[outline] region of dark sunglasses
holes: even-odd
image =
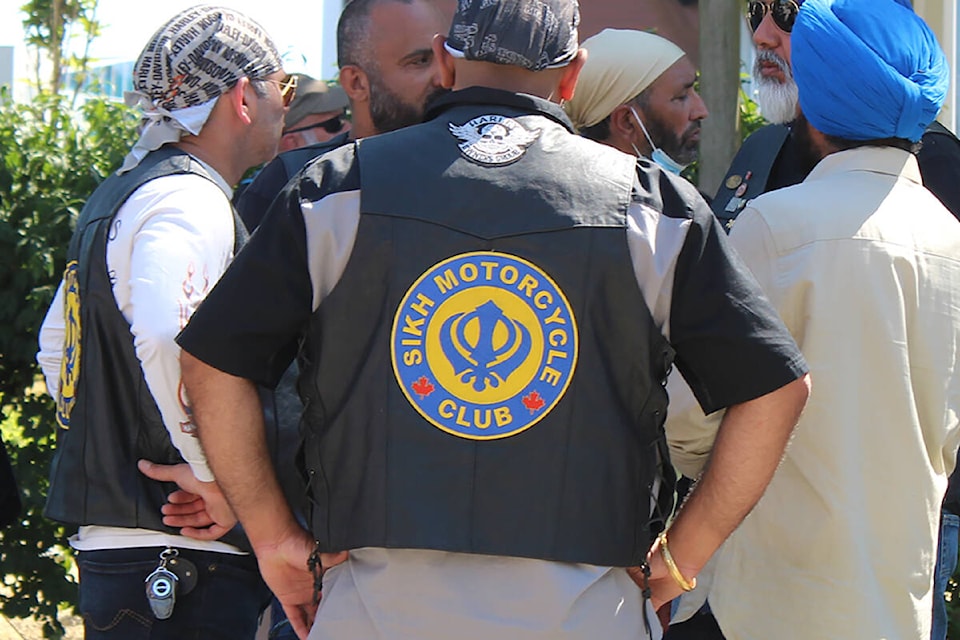
[[[754,0],[748,3],[747,18],[751,31],[756,32],[769,9],[775,24],[778,28],[787,33],[791,32],[800,9],[799,4],[794,0],[773,0],[769,3],[759,0]]]
[[[340,115],[339,115],[327,120],[297,128],[284,130],[283,135],[301,132],[316,128],[321,128],[329,134],[335,134],[341,131],[344,125]]]

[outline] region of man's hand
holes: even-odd
[[[255,549],[262,577],[280,602],[294,630],[301,640],[306,639],[314,620],[318,604],[314,599],[314,576],[309,567],[309,561],[315,543],[306,531],[298,528],[275,545],[262,545]],[[330,568],[345,561],[348,557],[347,551],[334,554],[320,554],[321,570],[325,571]]]
[[[197,480],[188,464],[163,465],[144,460],[138,460],[138,467],[141,473],[154,480],[176,483],[180,489],[168,495],[168,503],[162,507],[163,521],[165,525],[180,528],[182,535],[201,540],[216,540],[232,529],[237,524],[237,519],[216,482],[204,482]]]
[[[660,611],[663,606],[682,594],[683,590],[670,574],[659,548],[660,543],[658,539],[648,552],[646,560],[650,569],[649,584],[651,592],[651,603],[656,611]],[[640,588],[644,589],[644,576],[641,567],[627,567],[628,574]],[[693,570],[681,566],[677,566],[681,573],[688,580],[694,577]]]

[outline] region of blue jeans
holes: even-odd
[[[271,604],[271,626],[267,640],[299,640],[283,609],[278,600],[274,598]]]
[[[255,557],[180,549],[180,556],[196,564],[198,578],[196,587],[186,595],[178,594],[172,616],[165,620],[156,620],[146,598],[144,579],[158,566],[161,548],[133,548],[81,552],[77,554],[80,578],[79,614],[84,618],[85,640],[251,640],[255,637],[260,613],[269,601],[270,593],[261,579]]]
[[[960,535],[960,516],[943,510],[941,517],[940,535],[937,554],[937,562],[934,575],[933,612],[931,640],[945,640],[947,631],[947,616],[944,595],[949,580],[957,566],[958,558],[958,546]]]

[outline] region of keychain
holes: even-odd
[[[145,580],[147,598],[154,615],[158,620],[166,620],[172,615],[176,599],[176,588],[179,578],[167,568],[169,560],[179,554],[178,549],[168,548],[160,553],[160,563],[157,567]]]
[[[156,569],[145,579],[146,595],[154,616],[159,620],[166,620],[172,615],[176,600],[177,594],[186,595],[196,586],[197,578],[197,571],[195,565],[188,560],[179,557],[179,550],[169,547],[160,553],[160,562]]]

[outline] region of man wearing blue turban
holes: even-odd
[[[771,124],[756,131],[746,140],[729,167],[711,203],[715,214],[728,229],[749,200],[765,192],[796,184],[803,180],[812,168],[797,152],[796,140],[791,131],[791,124],[798,112],[797,86],[790,66],[791,52],[791,30],[804,0],[749,0],[747,14],[755,51],[753,82],[760,111]],[[922,137],[923,145],[917,155],[924,184],[960,219],[960,141],[947,129],[933,120]],[[859,89],[856,81],[851,84],[825,79],[838,89],[849,86]],[[859,80],[858,69],[850,67],[842,70]]]
[[[930,637],[934,568],[940,506],[960,441],[960,371],[955,360],[960,337],[960,227],[947,209],[922,184],[914,149],[942,105],[948,86],[947,62],[931,31],[904,0],[806,0],[792,25],[791,64],[798,88],[801,114],[794,126],[797,146],[815,167],[801,184],[765,194],[745,205],[729,237],[781,315],[810,364],[814,390],[785,458],[762,500],[717,555],[709,601],[723,634],[729,639],[920,638]]]

